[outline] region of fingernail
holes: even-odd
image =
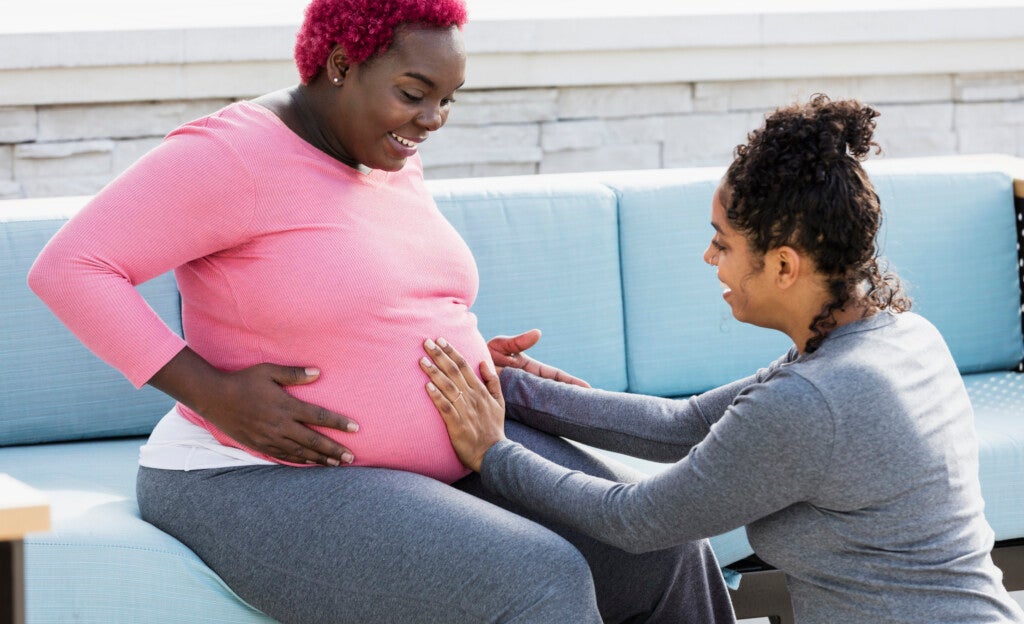
[[[332,466],[336,467],[340,465],[340,463],[337,459],[333,458],[329,458],[328,457],[327,462],[330,466]]]
[[[437,344],[439,344],[442,348],[446,348],[449,346],[447,342],[444,338],[440,337],[437,340]]]
[[[437,346],[432,339],[427,339],[425,343],[428,349],[433,350],[437,350]]]
[[[346,452],[342,454],[342,459],[345,463],[350,464],[354,461],[354,456],[350,453]]]
[[[438,390],[436,386],[431,382],[428,382],[427,387],[428,391],[433,392],[437,392]]]
[[[304,369],[304,371],[307,376],[314,377],[319,375],[321,371],[317,368],[312,368],[308,367]]]
[[[356,432],[359,430],[359,426],[357,423],[351,422],[347,424],[346,430],[349,432]]]
[[[432,364],[431,360],[427,357],[423,357],[422,359],[421,357],[421,363],[428,368],[432,366]]]

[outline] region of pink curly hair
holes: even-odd
[[[422,24],[440,27],[463,26],[467,18],[464,0],[312,0],[305,12],[305,19],[297,35],[295,58],[302,82],[307,85],[321,70],[334,46],[341,45],[345,50],[351,63],[361,63],[387,50],[392,42],[396,26],[407,23]]]

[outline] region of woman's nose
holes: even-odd
[[[433,132],[439,129],[444,125],[446,116],[440,106],[428,105],[421,113],[417,119],[418,123],[429,131]]]
[[[714,266],[717,261],[717,255],[711,244],[709,244],[703,255],[703,260],[708,264]]]

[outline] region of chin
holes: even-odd
[[[402,159],[400,160],[390,160],[368,166],[374,169],[377,169],[389,172],[396,172],[402,170],[409,159]]]

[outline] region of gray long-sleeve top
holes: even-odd
[[[1024,622],[1024,614],[1004,589],[990,556],[994,535],[983,515],[972,407],[948,349],[935,327],[916,314],[881,314],[835,329],[814,354],[790,353],[750,377],[683,401],[586,389],[545,380],[506,367],[501,378],[509,417],[546,431],[608,450],[674,465],[638,483],[615,483],[562,468],[507,440],[486,453],[481,473],[488,487],[580,531],[634,553],[719,534],[745,524],[756,554],[785,573],[798,622],[803,624],[855,622]]]

